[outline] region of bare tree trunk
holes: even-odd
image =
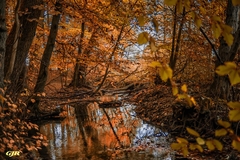
[[[85,85],[86,81],[85,75],[86,73],[86,67],[85,65],[80,63],[80,59],[79,57],[83,54],[82,51],[82,43],[84,36],[85,24],[86,23],[82,22],[81,29],[80,40],[78,46],[78,58],[76,60],[76,64],[74,69],[74,73],[72,81],[70,84],[70,86],[76,87],[80,87]]]
[[[19,78],[23,68],[26,64],[26,60],[28,53],[30,47],[34,38],[38,22],[37,23],[36,19],[39,19],[41,11],[42,10],[32,8],[37,5],[43,4],[43,0],[23,0],[22,4],[20,8],[20,11],[26,11],[26,8],[28,13],[24,14],[23,13],[21,17],[19,17],[21,26],[20,32],[21,34],[18,40],[17,52],[15,62],[13,69],[13,71],[10,77],[11,81],[11,84],[8,89],[8,92],[17,93],[17,92],[22,89],[18,86],[19,84]],[[14,40],[13,42],[10,44],[14,44]]]
[[[180,44],[182,30],[184,22],[185,12],[185,8],[182,15],[182,19],[180,24],[178,33],[177,38],[177,42],[175,47],[175,36],[176,32],[175,34],[177,20],[175,19],[177,18],[176,15],[177,17],[176,12],[176,8],[175,10],[174,25],[173,39],[172,46],[172,53],[171,53],[169,66],[170,66],[172,70],[174,70],[176,65],[176,61],[177,61],[179,52]]]
[[[7,34],[6,23],[6,19],[5,12],[6,2],[5,0],[1,0],[0,3],[0,95],[1,97],[4,93],[4,89],[3,91],[4,85],[4,64],[5,50],[5,46]],[[1,99],[0,102],[0,108],[2,104],[2,103]],[[1,108],[0,111],[1,113]]]
[[[7,71],[5,77],[6,80],[9,80],[10,78],[10,76],[13,70],[16,54],[18,42],[19,33],[20,25],[19,19],[19,15],[18,13],[20,8],[21,0],[18,0],[16,5],[15,12],[15,26],[14,30],[15,28],[14,42],[12,48],[12,52],[8,54],[11,54],[8,68],[6,69]]]
[[[229,47],[224,40],[222,36],[220,39],[220,45],[218,53],[220,58],[222,62],[230,61],[234,61],[233,60],[237,53],[238,49],[240,45],[240,30],[239,11],[239,7],[237,6],[233,6],[232,4],[232,0],[228,0],[228,3],[226,11],[226,24],[232,27],[233,29],[234,41],[232,45],[232,46]],[[216,74],[215,75],[214,80],[210,88],[210,90],[209,92],[215,96],[213,97],[218,97],[223,98],[229,100],[231,99],[230,91],[231,87],[230,85],[229,78],[226,76],[223,77]],[[217,67],[220,65],[222,65],[221,62],[217,61],[216,60],[215,66]]]
[[[58,30],[58,27],[60,19],[60,14],[58,14],[53,16],[51,26],[50,32],[45,50],[44,51],[41,62],[40,69],[38,77],[35,88],[34,89],[34,93],[41,93],[45,90],[44,89],[47,79],[48,73],[48,69],[50,62],[50,61],[54,47],[55,42]],[[38,105],[40,101],[39,97],[36,96],[35,98],[34,96],[35,102],[34,104],[31,100],[30,102],[29,100],[28,107],[36,113],[39,111],[38,106]],[[55,7],[56,7],[55,10],[59,12],[62,12],[62,9],[61,0],[60,0],[56,2]]]

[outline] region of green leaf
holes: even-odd
[[[138,37],[137,41],[139,45],[146,44],[148,42],[149,38],[148,39],[149,34],[147,32],[143,32],[139,34]]]
[[[218,124],[225,128],[229,128],[231,125],[232,124],[226,121],[218,120]]]
[[[194,130],[190,128],[186,127],[188,133],[196,137],[200,137],[199,133]]]
[[[215,131],[215,135],[216,137],[223,136],[224,136],[228,133],[226,129],[224,128],[220,129]]]

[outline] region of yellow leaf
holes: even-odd
[[[226,129],[225,128],[221,128],[223,129],[215,130],[215,135],[216,137],[223,136],[224,136],[228,133]]]
[[[240,0],[232,0],[232,2],[234,6],[239,5],[240,5]]]
[[[232,125],[230,123],[226,121],[218,120],[218,124],[225,128],[228,128]]]
[[[228,74],[232,71],[236,70],[237,68],[236,64],[233,62],[225,62],[224,65],[221,65],[217,67],[216,72],[218,75],[223,76]]]
[[[188,10],[189,10],[191,6],[190,0],[184,0],[184,5],[187,11]]]
[[[194,130],[190,128],[186,127],[188,133],[196,137],[200,137],[199,133]]]
[[[232,121],[239,121],[240,119],[240,110],[230,110],[229,113],[229,120]]]
[[[197,106],[197,102],[195,101],[194,97],[191,97],[190,99],[193,105],[196,106]]]
[[[199,28],[201,27],[202,23],[201,19],[196,16],[194,21],[195,21],[196,26]]]
[[[167,78],[171,79],[172,77],[172,70],[169,66],[165,66],[159,69],[159,74],[162,80],[165,82],[169,79]]]
[[[205,144],[205,140],[200,137],[196,138],[197,143],[200,145],[204,145]]]
[[[148,33],[147,32],[143,32],[139,34],[138,37],[137,41],[139,45],[146,44],[148,41]]]
[[[200,145],[196,144],[190,144],[189,149],[192,150],[198,149],[200,152],[203,152],[203,149]]]
[[[233,140],[232,143],[233,148],[239,151],[240,151],[240,142],[236,141],[238,140]]]
[[[204,15],[206,14],[206,10],[201,6],[199,8],[201,13]]]
[[[144,26],[146,19],[144,16],[140,16],[136,19],[138,19],[139,26],[142,26],[140,27]]]
[[[221,18],[218,16],[214,16],[213,15],[212,20],[217,22],[221,22]]]
[[[176,85],[172,87],[172,91],[174,96],[178,94],[178,89]]]
[[[157,20],[155,19],[157,18],[153,18],[152,20],[153,24],[154,27],[156,32],[158,33],[159,29],[159,25]]]
[[[216,39],[219,38],[220,34],[221,36],[222,31],[221,26],[220,28],[219,24],[217,24],[213,23],[212,26],[213,35]]]
[[[183,147],[182,150],[183,156],[186,157],[189,153],[187,147]]]
[[[153,44],[151,41],[150,46],[152,52],[156,52],[157,50],[157,48],[154,43]]]
[[[233,130],[228,128],[227,130],[230,135],[233,135],[234,133],[234,131]]]
[[[213,145],[213,141],[209,140],[207,142],[206,140],[206,145],[210,151],[211,151],[215,150],[215,146]]]
[[[237,109],[240,110],[240,102],[233,102],[231,101],[227,103],[228,106],[233,109]]]
[[[153,67],[162,67],[161,63],[156,61],[154,61],[148,66]]]
[[[191,150],[195,150],[196,149],[196,145],[191,143],[189,146],[190,151]]]
[[[150,47],[152,52],[153,52],[157,51],[157,47],[155,45],[155,39],[151,37],[150,38]]]
[[[197,145],[196,148],[201,152],[203,152],[203,148],[199,145]]]
[[[182,13],[183,11],[183,9],[182,0],[178,0],[177,5],[177,11],[178,13]]]
[[[233,28],[228,25],[223,24],[221,25],[224,31],[224,32],[231,33],[233,29],[231,29]]]
[[[224,38],[224,39],[228,45],[229,46],[231,46],[233,42],[234,38],[232,34],[230,33],[228,33],[224,31],[222,34]]]
[[[178,94],[177,97],[178,95],[178,99],[185,99],[189,96],[186,94]]]
[[[193,19],[195,19],[196,14],[194,13],[196,12],[191,11],[190,14]]]
[[[185,84],[183,85],[182,85],[181,89],[183,92],[187,92],[187,85]]]
[[[222,143],[219,141],[215,139],[212,140],[212,141],[215,147],[220,151],[222,151],[223,147]]]
[[[172,142],[171,147],[173,150],[178,150],[182,148],[182,145],[179,143],[173,143]]]
[[[232,70],[231,72],[230,70],[229,76],[228,74],[230,82],[232,86],[236,84],[240,83],[240,76],[238,71],[236,70]]]
[[[178,137],[177,140],[178,143],[181,143],[188,144],[188,141],[186,139]]]
[[[178,0],[164,0],[164,3],[169,6],[176,5],[177,1]]]

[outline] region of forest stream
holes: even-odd
[[[121,107],[113,108],[100,108],[97,103],[84,104],[79,104],[75,106],[65,106],[67,109],[67,117],[61,121],[48,121],[40,126],[40,132],[45,135],[46,135],[49,141],[48,152],[46,155],[42,155],[43,158],[57,160],[71,159],[72,160],[96,160],[119,159],[133,160],[137,159],[154,160],[174,160],[174,152],[170,149],[170,145],[168,141],[169,137],[168,133],[164,132],[157,128],[145,122],[137,117],[134,111],[135,106],[130,104],[124,103]]]

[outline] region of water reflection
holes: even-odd
[[[164,159],[171,160],[171,153],[168,142],[166,140],[167,133],[163,133],[158,129],[148,124],[137,118],[135,113],[133,110],[134,106],[127,104],[118,108],[99,108],[98,103],[91,103],[89,104],[83,104],[68,108],[68,117],[61,122],[50,122],[41,126],[41,132],[49,138],[49,144],[48,148],[50,156],[53,159],[59,160],[64,159],[80,160],[91,159],[97,160],[106,159],[147,159],[151,160],[160,159]]]

